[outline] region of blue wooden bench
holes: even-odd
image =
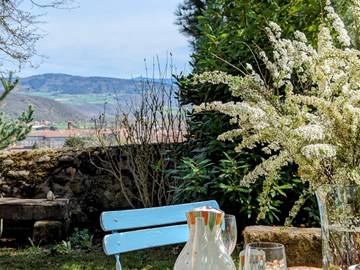
[[[122,270],[119,253],[149,248],[186,242],[189,234],[186,222],[186,212],[195,208],[203,206],[210,206],[219,210],[219,205],[215,200],[210,201],[206,201],[184,204],[150,208],[103,212],[100,219],[102,229],[106,232],[111,232],[111,234],[106,235],[103,240],[103,248],[106,255],[115,255],[116,265],[116,270]]]

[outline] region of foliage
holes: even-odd
[[[86,139],[82,137],[74,136],[70,136],[72,137],[67,138],[64,143],[64,147],[74,148],[78,149],[82,149],[84,148],[86,143]]]
[[[67,241],[63,240],[62,242],[53,246],[51,246],[50,251],[50,253],[54,255],[65,254],[69,254],[72,250],[72,246],[70,241]]]
[[[32,239],[30,238],[28,238],[30,245],[31,246],[27,248],[27,252],[33,255],[36,255],[42,253],[43,251],[40,246],[41,245],[36,245]]]
[[[22,113],[20,117],[16,121],[7,119],[3,112],[0,112],[0,149],[3,149],[16,142],[25,139],[26,135],[31,131],[31,124],[33,111],[30,105],[28,110]],[[0,96],[0,102],[4,102],[4,100],[9,93],[15,88],[19,81],[20,80],[12,78],[14,73],[10,72],[8,78],[2,77],[0,79],[3,89],[3,91]]]
[[[270,21],[276,21],[284,30],[284,36],[291,36],[296,29],[304,31],[310,41],[316,41],[316,35],[322,12],[322,7],[325,1],[313,0],[289,0],[285,1],[275,0],[264,1],[252,0],[244,1],[222,0],[192,1],[186,0],[178,9],[178,13],[184,15],[178,17],[179,25],[187,25],[187,21],[191,21],[192,27],[182,27],[181,30],[185,31],[189,28],[197,28],[197,34],[191,35],[194,39],[194,52],[192,56],[192,63],[195,74],[209,70],[220,70],[235,74],[240,73],[236,67],[241,67],[248,62],[257,66],[253,53],[259,45],[267,51],[271,47],[263,27]],[[205,101],[229,99],[231,96],[230,92],[219,91],[219,87],[187,87],[183,84],[181,95],[182,101],[186,103],[193,103],[198,104]],[[190,14],[182,14],[188,9],[193,10]],[[206,4],[194,4],[197,2],[206,2]]]
[[[204,158],[204,156],[200,155],[193,158],[185,157],[182,159],[182,163],[177,168],[170,171],[170,173],[174,175],[175,178],[178,178],[179,185],[174,187],[175,189],[174,202],[184,202],[197,200],[201,200],[209,196],[209,187],[213,184],[217,170],[214,168],[214,164],[208,159]]]
[[[75,230],[69,238],[70,248],[72,247],[76,248],[85,249],[89,249],[92,247],[93,243],[93,235],[91,235],[88,229],[79,230],[78,228],[75,228]]]
[[[204,0],[185,0],[184,2],[179,4],[175,14],[177,18],[176,23],[180,28],[182,33],[191,37],[198,37],[201,35],[201,31],[198,29],[197,24],[197,18],[202,15],[202,11],[205,7],[206,5],[206,1]]]
[[[258,218],[263,218],[270,209],[271,200],[269,193],[281,178],[282,168],[293,163],[297,165],[296,173],[308,186],[293,207],[288,222],[295,216],[308,195],[323,184],[338,184],[343,185],[360,183],[360,169],[359,165],[360,149],[358,142],[360,131],[359,125],[360,115],[359,50],[352,48],[351,39],[346,30],[343,22],[332,7],[329,3],[325,8],[325,19],[319,28],[317,47],[313,47],[302,32],[297,31],[293,40],[283,38],[281,28],[272,21],[266,29],[273,50],[271,59],[263,50],[259,52],[271,78],[265,79],[261,73],[255,72],[251,64],[247,64],[242,76],[235,76],[220,72],[206,72],[193,78],[195,84],[201,83],[224,84],[228,85],[234,97],[241,97],[242,102],[215,102],[198,106],[198,110],[215,110],[228,115],[237,127],[220,135],[219,140],[232,141],[241,137],[241,141],[234,150],[238,152],[261,145],[263,153],[268,156],[251,171],[243,177],[241,184],[249,187],[258,179],[264,179],[264,188],[260,198],[261,211]],[[353,1],[353,16],[360,21],[360,2]]]
[[[186,0],[179,7],[177,11],[178,17],[178,24],[183,32],[190,36],[193,49],[192,59],[193,73],[188,76],[177,77],[180,90],[179,96],[182,104],[198,105],[204,102],[220,101],[224,102],[233,101],[241,101],[241,97],[233,97],[229,88],[226,84],[211,84],[207,83],[195,85],[191,83],[192,75],[210,70],[219,70],[234,75],[241,75],[246,63],[249,63],[266,78],[270,77],[264,63],[260,62],[256,53],[260,45],[268,54],[272,46],[266,35],[265,28],[269,21],[275,21],[282,27],[284,36],[289,37],[293,35],[296,29],[303,31],[311,44],[316,44],[318,27],[322,17],[325,0],[270,0],[266,1],[250,0],[244,1],[222,0],[208,0],[204,1]],[[188,146],[192,151],[187,155],[191,158],[203,154],[204,158],[210,160],[215,166],[220,167],[220,161],[225,158],[224,152],[236,159],[239,158],[233,150],[241,138],[235,139],[233,143],[220,141],[216,138],[225,131],[237,128],[234,124],[229,122],[230,117],[217,112],[209,111],[199,113],[192,111],[188,116]],[[302,192],[302,183],[296,184],[297,178],[293,177],[292,165],[283,170],[288,173],[280,181],[289,181],[297,187],[293,189],[292,197],[298,197]],[[246,160],[251,167],[255,166],[259,160],[266,157],[261,151],[244,151],[241,158]],[[301,213],[305,215],[312,214],[308,217],[309,223],[315,223],[317,219],[312,213],[317,213],[317,208]],[[338,6],[342,8],[342,14],[348,13],[348,2],[337,0]],[[254,200],[247,200],[247,205],[251,208],[258,209],[258,201]],[[279,196],[279,200],[285,205],[289,198]],[[310,203],[306,206],[308,210],[315,204]],[[219,180],[219,173],[214,178]],[[301,215],[298,220],[305,220]]]
[[[51,255],[55,255],[68,254],[72,252],[74,250],[90,250],[93,246],[93,235],[90,234],[88,229],[79,230],[77,227],[71,235],[67,241],[64,240],[60,243],[50,246],[49,249]]]
[[[225,158],[220,160],[218,164],[213,163],[202,154],[193,158],[184,157],[181,164],[175,169],[170,171],[171,174],[178,177],[178,186],[174,187],[175,190],[174,203],[180,203],[199,200],[216,199],[226,211],[230,210],[235,214],[242,218],[247,217],[242,222],[241,226],[245,226],[249,224],[253,224],[259,214],[258,200],[258,196],[261,192],[263,187],[262,183],[258,182],[250,187],[244,187],[240,185],[242,179],[252,168],[250,161],[256,159],[256,154],[241,152],[234,156],[224,153]],[[287,216],[286,211],[290,211],[291,203],[295,203],[298,193],[302,192],[304,186],[299,179],[291,175],[292,170],[290,167],[288,172],[284,172],[282,180],[277,183],[273,187],[269,194],[271,198],[269,209],[266,218],[263,222],[267,224],[282,224]],[[296,220],[297,224],[305,224],[309,226],[314,226],[318,225],[318,214],[315,200],[309,200]],[[309,219],[304,217],[312,217]]]

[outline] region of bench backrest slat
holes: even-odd
[[[109,255],[113,255],[125,252],[149,248],[167,245],[182,243],[187,241],[188,237],[188,227],[185,223],[181,225],[178,225],[162,227],[132,231],[117,233],[109,234],[104,237],[103,246],[105,254]]]
[[[218,203],[214,200],[206,201],[177,205],[173,205],[161,207],[157,207],[140,209],[116,211],[102,212],[100,220],[101,226],[104,231],[114,231],[132,229],[142,228],[172,224],[186,222],[186,212],[192,209],[203,206],[210,206],[214,208],[219,209]]]

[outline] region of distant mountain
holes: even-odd
[[[49,73],[47,74],[36,75],[20,79],[20,91],[39,92],[54,92],[70,94],[83,94],[115,92],[128,93],[137,93],[136,84],[140,84],[138,79],[124,79],[104,77],[87,77],[56,73]]]
[[[29,105],[32,105],[34,109],[34,120],[47,120],[52,122],[77,121],[81,121],[89,119],[85,115],[78,110],[69,105],[58,102],[47,98],[10,93],[7,97],[3,102],[0,107],[0,111],[5,112],[9,117],[13,118],[17,118],[21,113],[27,109]]]
[[[168,86],[172,83],[170,79],[149,79],[142,77],[131,79],[124,79],[104,77],[86,77],[57,73],[48,73],[21,78],[20,83],[15,92],[10,95],[0,107],[0,111],[5,111],[10,117],[16,117],[27,108],[29,104],[32,104],[35,110],[35,120],[48,120],[53,122],[76,121],[85,121],[98,116],[105,111],[107,116],[114,116],[119,108],[124,111],[127,111],[138,103],[141,97],[140,93],[141,85],[144,81]]]

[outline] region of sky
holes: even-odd
[[[187,38],[180,33],[178,27],[174,24],[175,18],[174,12],[177,5],[183,0],[77,0],[78,8],[70,10],[48,10],[42,19],[41,29],[45,34],[44,38],[39,41],[37,47],[38,53],[44,56],[42,59],[34,58],[34,63],[39,65],[36,69],[29,67],[23,68],[19,75],[23,77],[31,75],[46,73],[64,73],[85,76],[102,76],[122,78],[133,78],[139,76],[145,76],[145,58],[151,71],[154,57],[158,56],[163,67],[165,66],[169,53],[172,53],[177,72],[189,72],[189,63],[190,48]]]

